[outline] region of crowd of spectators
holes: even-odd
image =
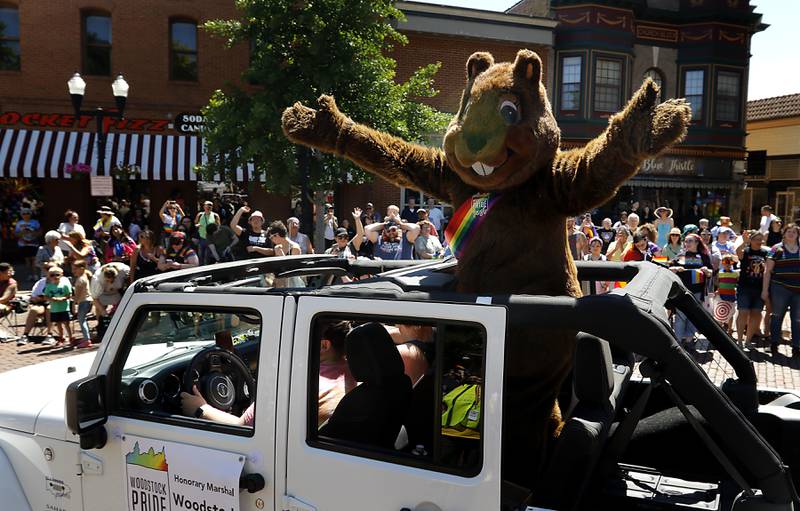
[[[340,258],[433,259],[450,255],[444,236],[447,218],[431,198],[423,209],[412,197],[402,210],[396,205],[387,206],[383,215],[369,202],[337,218],[333,205],[326,204],[321,222],[323,247],[314,247],[313,234],[301,232],[298,216],[268,221],[262,212],[245,203],[241,206],[212,197],[193,211],[179,198],[166,200],[156,212],[159,224],[151,226],[149,201],[104,205],[97,210],[98,218],[89,230],[84,228],[76,211],[68,210],[58,228],[44,232],[29,206],[23,206],[13,231],[33,289],[29,302],[28,323],[18,343],[27,343],[30,331],[41,317],[47,320],[46,344],[68,343],[86,347],[91,341],[86,318],[92,314],[100,320],[111,315],[126,286],[134,280],[159,273],[250,258],[326,253]],[[680,277],[690,292],[710,309],[725,327],[734,332],[744,348],[768,339],[774,354],[781,339],[781,326],[787,311],[791,314],[793,356],[800,357],[800,269],[799,228],[793,223],[786,225],[764,205],[758,230],[735,232],[730,218],[723,216],[715,223],[699,216],[694,224],[676,225],[671,208],[659,207],[652,212],[643,210],[644,223],[638,213],[622,212],[616,221],[606,217],[597,225],[589,213],[567,220],[567,244],[574,260],[603,261],[651,261],[666,265]],[[17,289],[10,264],[0,265],[0,315],[7,314]],[[680,312],[673,317],[676,336],[690,349],[694,344],[696,329]],[[584,293],[606,293],[620,283],[598,282],[592,290],[584,284]],[[81,339],[76,339],[70,324],[75,316]],[[298,283],[277,281],[272,284],[292,286]],[[723,301],[737,306],[716,306]]]
[[[334,213],[334,207],[327,203],[322,221],[323,247],[315,247],[310,233],[302,233],[298,216],[267,221],[263,213],[244,202],[241,206],[215,195],[199,204],[196,213],[180,198],[168,199],[154,212],[158,222],[151,222],[149,200],[111,202],[98,208],[95,224],[85,228],[77,212],[67,209],[63,221],[54,229],[44,231],[29,203],[22,203],[12,234],[33,289],[24,306],[28,313],[26,325],[17,343],[25,346],[32,338],[31,333],[37,325],[46,325],[42,343],[49,346],[91,346],[91,338],[87,318],[93,316],[101,323],[112,314],[125,289],[133,280],[161,273],[199,266],[252,258],[290,256],[323,252],[342,258],[425,259],[443,257],[442,232],[445,218],[441,208],[430,201],[428,210],[418,207],[413,199],[403,211],[391,204],[382,216],[370,202],[363,209],[356,207],[340,221]],[[10,311],[17,292],[13,268],[5,263],[0,268],[0,317]],[[272,286],[293,286],[301,284],[294,279],[275,279]],[[0,336],[0,341],[11,339]]]
[[[662,206],[654,210],[654,221],[641,224],[639,214],[623,212],[615,224],[610,218],[604,218],[597,228],[589,214],[567,220],[567,241],[573,259],[592,261],[650,261],[667,266],[679,276],[686,287],[732,335],[735,329],[736,341],[745,349],[752,349],[757,342],[769,342],[771,354],[776,355],[782,339],[782,326],[786,313],[790,312],[792,358],[800,358],[800,248],[798,244],[800,229],[796,223],[785,224],[774,213],[769,205],[761,207],[761,220],[758,229],[735,231],[731,219],[723,215],[713,227],[708,219],[698,218],[697,222],[676,227],[671,209]],[[685,348],[694,349],[697,329],[679,310],[672,319],[676,335]],[[602,293],[624,283],[597,283],[593,291],[584,284],[584,292]]]

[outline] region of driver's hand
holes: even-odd
[[[181,392],[180,397],[183,414],[187,416],[194,417],[197,409],[202,406],[208,404],[200,393],[196,385],[193,385],[192,394],[185,392]]]

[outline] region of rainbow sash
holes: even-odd
[[[452,253],[459,259],[462,255],[480,225],[487,217],[489,212],[499,200],[502,194],[498,193],[476,194],[463,202],[455,212],[445,231],[445,238]]]

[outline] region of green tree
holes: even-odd
[[[228,46],[250,44],[250,64],[243,77],[252,86],[235,86],[216,91],[205,109],[209,162],[203,171],[208,174],[230,175],[231,169],[253,161],[258,175],[265,177],[265,187],[284,194],[293,186],[305,184],[309,189],[322,189],[345,180],[360,182],[370,178],[349,162],[323,155],[311,159],[307,150],[296,147],[285,138],[281,130],[280,119],[282,110],[296,101],[313,104],[319,95],[325,93],[335,95],[338,105],[355,120],[413,141],[424,142],[426,135],[442,132],[450,117],[414,100],[435,96],[432,80],[441,63],[431,64],[419,69],[404,83],[394,81],[396,62],[388,55],[395,44],[406,44],[406,38],[392,27],[392,20],[403,20],[403,15],[390,0],[237,0],[236,5],[241,14],[239,19],[209,21],[203,26],[213,34],[224,37]]]

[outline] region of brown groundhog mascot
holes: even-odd
[[[634,175],[645,159],[654,157],[684,136],[691,117],[687,102],[677,98],[657,105],[658,87],[649,78],[622,111],[612,116],[606,130],[582,148],[560,151],[560,134],[541,80],[542,61],[534,52],[520,49],[514,62],[495,63],[491,54],[479,52],[467,59],[467,82],[458,112],[448,127],[442,149],[416,145],[356,123],[340,112],[331,96],[320,96],[317,111],[297,103],[283,112],[282,127],[289,140],[349,159],[364,169],[396,185],[414,188],[459,208],[448,226],[449,241],[458,258],[457,289],[464,293],[559,295],[580,296],[581,292],[567,243],[566,218],[591,209],[610,199],[621,184]],[[556,399],[559,389],[571,367],[576,332],[560,334],[519,329],[510,329],[506,355],[506,387],[504,407],[503,478],[529,486],[543,466],[547,440],[558,434],[562,423]]]

